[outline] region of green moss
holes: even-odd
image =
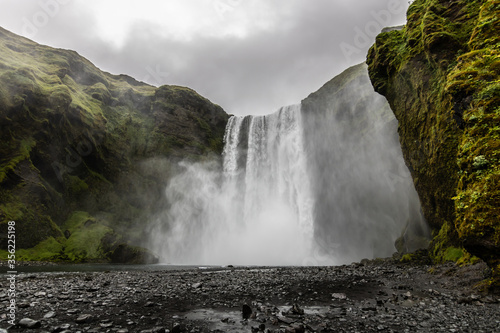
[[[445,223],[439,231],[433,238],[431,245],[430,255],[434,263],[454,262],[460,265],[472,264],[480,260],[476,257],[471,255],[462,247],[458,245],[458,241],[455,229],[449,223]]]
[[[500,122],[500,115],[496,111],[500,104],[500,72],[496,65],[500,60],[500,40],[498,36],[500,9],[498,5],[494,5],[495,1],[486,1],[481,7],[478,23],[469,41],[470,51],[459,58],[459,62],[450,72],[450,81],[448,89],[457,99],[461,96],[467,95],[471,97],[470,103],[463,113],[464,120],[466,124],[464,134],[459,147],[458,164],[460,168],[460,178],[457,194],[454,198],[457,217],[455,224],[460,237],[471,250],[483,257],[494,248],[500,249],[500,144],[499,126]]]
[[[69,238],[61,237],[57,238],[51,237],[41,242],[32,248],[26,249],[18,249],[17,256],[18,260],[33,261],[68,261],[77,262],[99,260],[106,259],[101,247],[103,238],[108,234],[113,233],[110,228],[101,224],[97,223],[95,219],[86,212],[81,211],[77,211],[70,216],[63,226],[63,230],[67,230],[71,233]]]
[[[8,173],[13,170],[19,163],[29,158],[30,153],[32,149],[36,144],[35,140],[31,136],[30,138],[24,139],[19,142],[19,147],[18,147],[16,155],[11,158],[7,161],[2,161],[2,164],[0,166],[0,184],[4,181]]]
[[[222,109],[188,88],[173,86],[153,87],[124,75],[113,75],[102,72],[75,52],[55,49],[34,43],[0,28],[0,184],[0,223],[14,219],[19,225],[19,245],[23,248],[45,247],[44,240],[52,238],[62,245],[64,249],[58,260],[92,260],[106,257],[99,248],[100,239],[113,230],[126,238],[133,237],[137,229],[144,229],[144,225],[131,227],[135,221],[140,220],[160,199],[145,200],[146,194],[161,192],[166,180],[165,171],[157,169],[148,175],[142,174],[141,165],[151,159],[189,158],[202,156],[214,149],[220,149],[227,116]],[[72,232],[69,239],[62,238],[61,228]],[[32,252],[25,257],[38,258]],[[99,222],[91,216],[100,216]]]
[[[101,246],[102,239],[108,234],[112,233],[112,230],[108,227],[97,224],[93,224],[87,227],[81,227],[74,231],[66,241],[64,253],[70,261],[85,261],[101,259],[105,258],[105,253],[103,253]]]
[[[16,251],[16,256],[17,260],[26,261],[59,261],[64,257],[63,252],[64,247],[62,243],[52,237],[48,238],[37,245],[33,248],[29,249],[20,249]]]
[[[449,247],[447,248],[446,248],[443,254],[442,259],[443,262],[451,261],[452,262],[456,262],[461,259],[464,255],[464,251],[462,249],[453,247]]]
[[[405,263],[420,265],[427,265],[431,263],[430,261],[429,254],[427,250],[418,250],[414,252],[405,254],[401,257],[400,262]]]
[[[111,95],[108,89],[102,82],[99,82],[84,90],[85,92],[93,98],[102,102],[106,102],[110,100],[111,100]]]
[[[413,260],[413,255],[410,253],[403,255],[401,259],[400,260],[400,261],[405,263],[412,262]]]
[[[9,202],[4,204],[0,204],[0,210],[5,218],[5,221],[11,221],[9,220],[17,221],[21,221],[26,213],[26,209],[25,205],[19,202]]]
[[[74,196],[80,195],[83,192],[87,191],[89,187],[88,186],[86,182],[82,180],[77,176],[67,175],[68,179],[67,183],[69,187],[70,194]]]
[[[482,261],[481,260],[481,259],[475,256],[464,250],[463,251],[463,256],[459,259],[457,261],[457,265],[461,266],[472,265],[476,264]]]
[[[12,196],[9,198],[10,202],[0,205],[0,216],[2,216],[2,221],[0,221],[0,226],[6,225],[8,221],[16,221],[16,248],[29,248],[34,246],[49,237],[58,237],[62,235],[61,231],[51,218],[51,217],[44,214],[39,214],[36,205],[31,206],[22,202],[16,197],[16,196]]]
[[[499,263],[500,243],[500,115],[498,111],[500,103],[500,8],[498,0],[447,1],[441,0],[415,0],[407,12],[407,24],[402,31],[382,34],[377,37],[376,43],[370,50],[367,61],[373,85],[377,90],[386,96],[399,121],[402,148],[420,196],[425,216],[436,231],[431,248],[431,255],[435,261],[475,261],[473,254],[486,261],[491,268]]]
[[[89,213],[84,211],[74,211],[69,217],[63,225],[62,227],[64,230],[68,230],[72,232],[84,226],[84,225],[87,221],[91,221],[93,223],[95,222],[95,218],[89,215]]]

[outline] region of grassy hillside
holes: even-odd
[[[101,71],[75,52],[40,45],[0,28],[0,212],[1,250],[6,249],[7,221],[16,221],[16,244],[18,248],[33,250],[18,251],[19,259],[86,261],[84,260],[109,260],[116,249],[129,254],[141,252],[136,248],[122,250],[129,244],[140,244],[146,229],[144,216],[158,204],[165,185],[180,159],[201,159],[222,150],[222,140],[228,116],[222,109],[188,88],[173,86],[154,87],[122,75],[113,75]]]

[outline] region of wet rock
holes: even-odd
[[[285,332],[288,333],[304,333],[305,331],[305,327],[301,324],[293,324],[293,325],[286,327]]]
[[[282,316],[278,316],[277,318],[279,322],[285,323],[286,324],[290,324],[294,322],[294,320],[293,319]]]
[[[428,267],[412,268],[387,262],[379,267],[374,264],[359,267],[349,266],[322,268],[287,268],[228,270],[216,273],[191,270],[176,272],[108,272],[104,274],[75,273],[20,277],[19,284],[24,293],[21,297],[36,305],[23,310],[23,317],[38,318],[42,309],[58,314],[41,322],[50,324],[46,331],[57,333],[74,332],[153,332],[158,327],[172,328],[164,332],[232,332],[240,330],[244,324],[246,331],[267,332],[284,332],[286,328],[296,330],[295,324],[301,324],[310,332],[383,332],[392,330],[398,332],[423,330],[450,331],[500,332],[500,323],[492,318],[498,318],[500,314],[497,297],[475,296],[471,286],[478,281],[465,276],[459,278],[428,273]],[[80,325],[73,322],[73,327],[65,322],[68,313],[76,309],[79,313],[70,315],[73,320],[83,314],[93,315],[91,321]],[[352,287],[344,300],[333,299],[333,294],[350,284]],[[190,320],[183,314],[197,309],[206,317]],[[54,299],[30,296],[41,290],[54,295]],[[242,304],[248,304],[250,318],[242,320],[243,310]],[[204,286],[210,286],[202,293],[200,289],[193,290],[192,286],[203,281]],[[457,304],[461,298],[470,299],[470,303]],[[155,301],[156,307],[144,307],[146,303]],[[402,281],[406,283],[404,289],[398,288]],[[68,296],[65,300],[57,299],[59,295]],[[300,305],[293,311],[299,296]],[[436,282],[432,287],[435,292],[429,289],[432,281]],[[97,291],[87,291],[97,287]]]
[[[136,264],[153,264],[158,263],[159,259],[153,254],[144,248],[129,245],[129,244],[122,243],[114,246],[114,249],[110,255],[111,263]]]
[[[88,314],[83,314],[79,316],[78,316],[75,321],[76,323],[81,324],[89,322],[92,318],[92,315]]]
[[[305,332],[305,328],[304,325],[300,324],[293,324],[292,327],[294,329],[295,333],[303,333]]]
[[[192,284],[192,288],[195,289],[201,288],[203,284],[201,282],[197,282],[197,283]]]
[[[347,314],[347,310],[345,308],[339,307],[335,307],[337,308],[332,308],[330,311],[331,314],[338,317],[341,316],[345,316]]]
[[[249,319],[252,315],[253,311],[252,309],[249,305],[245,304],[242,307],[242,315],[243,319]]]
[[[289,311],[289,313],[297,315],[302,315],[304,314],[304,310],[301,308],[300,308],[298,304],[294,303],[292,307]]]
[[[34,320],[30,318],[24,318],[19,321],[19,326],[26,328],[32,329],[39,328],[41,327],[41,323],[38,321]]]
[[[56,314],[54,311],[50,311],[46,313],[43,317],[44,319],[48,319],[53,318],[57,315]]]
[[[367,311],[372,311],[376,312],[377,310],[377,308],[369,305],[367,306],[365,306],[361,308],[363,310],[361,311],[369,312]]]
[[[67,331],[71,328],[71,325],[66,323],[59,326],[53,327],[51,330],[52,333],[58,333],[62,332]]]
[[[172,328],[171,332],[174,333],[181,333],[185,331],[184,327],[179,323],[174,323],[172,327]]]
[[[28,302],[19,302],[18,304],[17,302],[17,307],[20,308],[28,308],[30,307],[30,303]]]
[[[332,296],[333,299],[343,300],[347,299],[347,297],[345,293],[333,293]]]

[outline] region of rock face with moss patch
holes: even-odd
[[[403,30],[381,33],[367,56],[371,80],[376,90],[386,96],[399,122],[399,131],[405,160],[410,169],[421,200],[425,216],[435,231],[434,247],[430,249],[435,258],[457,257],[460,253],[456,250],[462,246],[468,251],[484,260],[498,272],[500,261],[500,172],[499,168],[500,148],[500,32],[500,0],[467,1],[415,0],[407,12],[407,24]]]
[[[123,244],[140,244],[146,230],[145,213],[155,208],[166,182],[175,171],[179,159],[197,160],[221,153],[223,135],[228,116],[222,109],[188,88],[173,86],[154,87],[122,75],[113,75],[101,71],[75,52],[42,46],[0,28],[0,223],[3,236],[8,221],[16,221],[16,246],[27,249],[37,246],[37,251],[24,251],[24,259],[81,261],[108,259],[119,247],[123,258],[132,258],[134,253],[147,257],[136,248],[125,249]],[[6,249],[6,238],[0,240],[2,249]],[[23,259],[23,251],[18,255]]]

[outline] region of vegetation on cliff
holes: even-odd
[[[436,261],[449,257],[457,258],[461,251],[467,257],[467,251],[485,260],[495,273],[500,273],[500,174],[499,166],[500,140],[500,34],[500,0],[453,1],[435,0],[415,0],[407,12],[407,24],[402,31],[393,31],[380,34],[367,55],[371,80],[376,90],[386,96],[399,122],[400,139],[406,161],[409,167],[422,203],[424,214],[436,232],[431,253]]]
[[[221,151],[224,131],[228,116],[221,108],[187,88],[175,86],[153,87],[124,75],[114,75],[103,72],[75,52],[40,45],[0,28],[0,224],[3,237],[7,236],[7,221],[16,221],[16,246],[25,250],[18,251],[18,259],[83,261],[130,257],[135,253],[140,257],[140,249],[128,246],[141,243],[147,229],[145,214],[157,205],[166,182],[175,170],[177,161],[186,158],[196,160]],[[5,238],[0,238],[2,250],[7,249]]]

